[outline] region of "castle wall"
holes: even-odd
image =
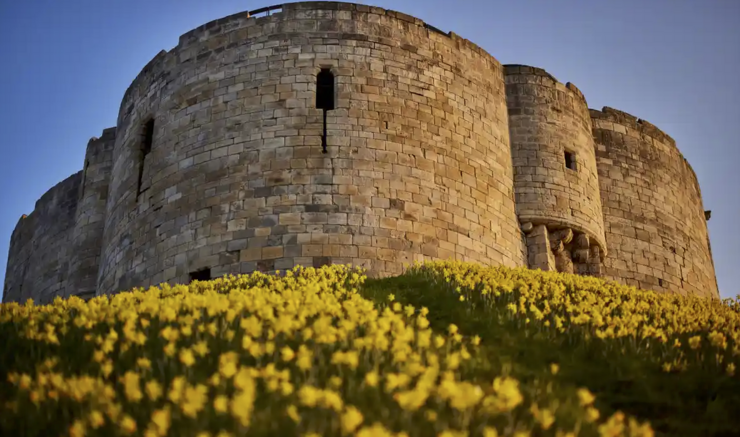
[[[31,284],[24,284],[30,263],[30,259],[33,251],[33,240],[35,229],[36,214],[22,215],[15,227],[10,240],[9,251],[3,290],[3,302],[22,302],[31,297]]]
[[[609,251],[604,262],[606,277],[647,289],[719,297],[712,260],[708,244],[708,234],[698,181],[693,171],[676,147],[674,140],[651,124],[626,113],[605,107],[602,111],[591,110],[607,242]]]
[[[125,94],[119,117],[99,279],[99,293],[165,281],[186,283],[189,273],[209,266],[213,275],[349,262],[368,268],[375,275],[401,273],[403,264],[425,259],[450,258],[516,266],[524,264],[524,251],[514,209],[513,180],[502,68],[496,60],[475,45],[453,34],[444,34],[407,15],[378,8],[343,3],[313,2],[283,5],[281,13],[256,19],[240,13],[205,25],[182,36],[177,47],[154,58]],[[321,154],[322,112],[315,108],[316,74],[323,68],[332,68],[336,86],[336,109],[328,113],[328,155]],[[152,115],[155,120],[153,149],[144,159],[141,194],[137,197],[142,125]]]
[[[542,69],[518,65],[503,66],[475,44],[402,13],[349,3],[305,2],[241,13],[205,24],[181,36],[178,46],[155,56],[133,82],[122,99],[116,126],[88,144],[83,170],[50,189],[18,223],[11,237],[3,300],[49,302],[56,296],[89,296],[165,282],[183,284],[206,269],[210,277],[335,263],[359,265],[376,277],[401,273],[406,263],[433,259],[453,259],[602,276],[644,288],[717,297],[718,293],[698,180],[671,138],[647,122],[610,108],[589,111],[583,94],[572,84],[561,84]],[[333,99],[326,115],[317,106],[317,74],[328,69],[333,76]],[[321,153],[325,122],[328,153]]]
[[[112,154],[115,141],[116,128],[109,128],[104,130],[100,138],[92,138],[87,145],[75,221],[71,234],[70,242],[71,248],[70,252],[66,295],[76,295],[82,297],[94,296],[96,290],[105,214],[112,163]]]
[[[64,295],[67,284],[68,262],[71,254],[69,242],[74,223],[78,191],[81,180],[81,172],[78,172],[58,184],[45,193],[36,203],[34,211],[28,216],[20,220],[11,238],[3,301],[24,301],[32,297],[36,303],[49,303],[58,295]]]
[[[539,225],[545,225],[549,233],[570,229],[558,234],[568,238],[549,239],[561,246],[552,250],[560,251],[567,266],[557,269],[566,272],[599,273],[588,269],[598,264],[599,253],[606,250],[597,170],[589,111],[583,94],[572,84],[563,85],[542,69],[519,65],[506,65],[504,70],[514,172],[517,216],[522,224],[533,223],[527,229],[534,229]],[[548,254],[538,255],[541,250],[550,250],[533,240],[529,245],[529,267],[549,270]],[[566,160],[566,152],[573,160],[571,168]],[[588,262],[592,251],[596,262]],[[579,252],[583,259],[576,259]]]

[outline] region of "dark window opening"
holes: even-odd
[[[660,279],[659,277],[658,283],[659,281],[659,286],[662,287],[663,287],[663,279]]]
[[[574,152],[572,152],[565,150],[564,152],[565,164],[566,168],[573,170],[577,170],[576,161],[576,156]]]
[[[153,142],[154,126],[154,119],[152,118],[145,123],[143,130],[143,136],[142,151],[145,157],[147,155],[151,152]]]
[[[212,279],[211,276],[211,270],[210,268],[207,268],[192,272],[189,274],[190,282],[196,281],[207,281]]]
[[[154,119],[150,118],[144,125],[142,131],[142,137],[140,145],[139,163],[139,167],[137,189],[137,201],[142,192],[142,182],[144,169],[144,165],[146,157],[151,151],[152,149],[154,130]]]
[[[334,110],[334,76],[329,69],[326,68],[321,70],[317,76],[316,105],[316,109],[323,109],[323,124],[322,147],[322,152],[327,153],[326,149],[327,145],[326,139],[327,133],[327,110]]]

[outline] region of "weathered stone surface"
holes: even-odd
[[[608,249],[603,265],[604,276],[632,285],[649,289],[715,297],[719,295],[709,242],[706,220],[699,186],[694,172],[678,150],[673,139],[648,122],[612,108],[603,108],[603,111],[591,110]]]
[[[11,238],[4,301],[50,300],[55,296],[92,295],[152,284],[188,282],[190,273],[209,269],[212,276],[349,262],[379,276],[402,273],[404,265],[418,260],[451,259],[604,276],[648,288],[718,296],[699,189],[695,177],[669,138],[650,124],[615,110],[588,111],[583,94],[571,84],[562,85],[543,70],[524,66],[503,66],[478,46],[454,34],[443,34],[426,27],[422,21],[393,11],[345,3],[311,2],[283,4],[281,13],[255,18],[246,13],[232,15],[187,32],[170,52],[162,51],[143,69],[124,95],[117,123],[88,145],[84,170],[52,188],[37,202],[35,211],[19,221]],[[327,154],[322,154],[323,111],[316,108],[316,76],[325,67],[335,75],[335,109],[327,111]],[[145,124],[154,117],[152,150],[144,154]],[[565,150],[575,153],[575,169],[565,167]]]
[[[82,172],[78,172],[58,184],[47,192],[36,202],[34,212],[21,218],[12,235],[5,280],[3,301],[14,301],[23,302],[31,298],[37,303],[49,303],[57,296],[64,295],[69,280],[68,273],[69,261],[72,255],[70,242],[75,224],[75,215],[82,176]]]
[[[505,65],[504,70],[514,172],[517,215],[521,221],[548,225],[548,229],[569,228],[588,234],[601,248],[606,248],[597,170],[589,111],[583,94],[571,83],[564,85],[544,70],[522,65]],[[567,167],[566,152],[574,159],[574,168]]]
[[[536,225],[533,229],[527,236],[528,266],[533,269],[539,269],[545,271],[556,271],[556,264],[551,247],[548,231],[546,225]]]

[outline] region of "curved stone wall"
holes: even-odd
[[[32,296],[32,284],[25,283],[34,247],[33,240],[35,229],[34,223],[37,216],[32,213],[31,215],[23,215],[19,220],[15,227],[10,239],[8,259],[6,269],[2,302],[23,302]]]
[[[87,145],[74,227],[71,232],[70,241],[71,248],[69,262],[68,280],[65,296],[76,295],[82,297],[94,296],[97,286],[97,277],[100,258],[101,244],[112,163],[112,154],[115,141],[115,128],[104,129],[101,138],[92,138]]]
[[[3,301],[24,301],[32,297],[36,303],[49,303],[57,296],[64,296],[67,285],[68,264],[71,255],[70,246],[71,235],[75,222],[75,215],[82,172],[77,172],[49,190],[36,202],[34,212],[21,218],[11,238]]]
[[[502,67],[495,59],[470,42],[452,34],[444,34],[407,15],[378,8],[343,3],[313,2],[284,4],[280,13],[258,19],[241,13],[205,25],[182,36],[179,45],[169,53],[162,52],[139,75],[125,95],[119,117],[99,279],[99,293],[165,281],[188,281],[188,273],[210,267],[212,275],[289,268],[297,264],[355,263],[379,275],[400,273],[404,263],[425,259],[450,258],[516,266],[524,264],[524,251],[514,209],[512,170]],[[326,67],[335,75],[336,105],[327,118],[328,154],[321,154],[322,112],[315,108],[316,74]],[[140,193],[137,197],[143,124],[151,117],[155,119],[152,151],[144,159]]]
[[[719,296],[712,259],[708,244],[708,231],[698,182],[693,171],[676,147],[674,140],[651,124],[626,113],[606,107],[601,111],[591,110],[608,247],[609,251],[604,262],[605,276],[641,288],[715,297]]]
[[[647,122],[610,108],[589,111],[583,94],[571,83],[563,85],[542,69],[519,65],[504,66],[471,42],[402,13],[350,3],[310,2],[281,5],[233,15],[205,24],[181,36],[177,46],[154,57],[132,83],[121,101],[117,125],[88,143],[84,169],[42,195],[33,212],[20,220],[11,238],[3,301],[49,301],[58,295],[84,297],[165,282],[180,283],[225,275],[339,263],[358,265],[379,276],[401,273],[405,264],[430,259],[453,259],[601,276],[645,288],[718,297],[718,293],[699,186],[696,177],[669,137]]]
[[[599,274],[593,268],[606,250],[598,179],[589,112],[584,95],[572,84],[563,85],[544,70],[522,65],[506,65],[504,70],[515,183],[516,208],[519,219],[527,232],[543,226],[534,236],[547,232],[550,243],[538,249],[539,238],[528,238],[529,264],[532,268],[553,269],[554,265],[548,267],[547,259],[558,264],[557,270],[561,271]],[[540,252],[544,263],[537,261]],[[595,260],[589,260],[593,251]]]

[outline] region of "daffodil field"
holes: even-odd
[[[740,386],[736,368],[740,363],[740,305],[737,300],[715,301],[646,292],[593,278],[447,261],[414,265],[401,277],[367,280],[362,271],[348,267],[300,268],[274,275],[258,273],[184,285],[152,287],[84,301],[75,297],[42,306],[10,303],[0,305],[0,436],[192,436],[196,437],[265,436],[576,436],[727,435],[740,424]]]

